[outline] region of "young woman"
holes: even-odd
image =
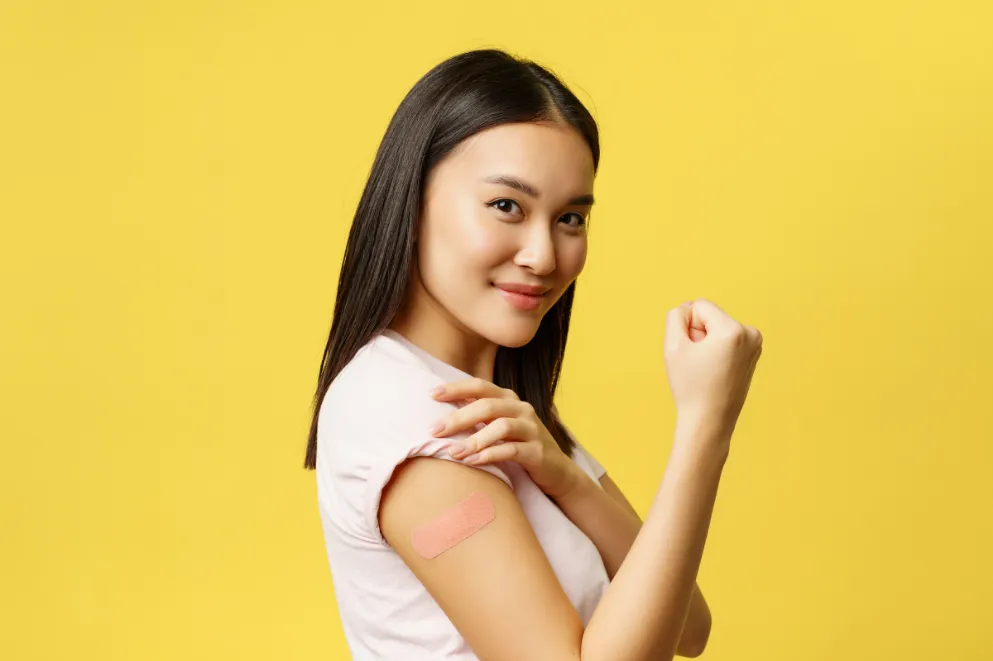
[[[329,338],[322,361],[305,466],[316,470],[320,512],[340,615],[354,660],[645,661],[701,654],[712,619],[695,579],[730,439],[761,350],[760,332],[731,318],[714,304],[701,298],[669,311],[663,354],[678,414],[672,454],[644,524],[600,464],[576,441],[557,416],[553,399],[564,353],[576,281],[585,262],[599,144],[596,123],[576,97],[548,70],[495,49],[460,54],[434,67],[410,90],[393,117],[375,159],[348,237]],[[646,426],[644,443],[659,431]]]

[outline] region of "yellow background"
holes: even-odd
[[[0,520],[0,657],[7,659],[346,659],[317,510],[314,474],[301,469],[311,402],[348,227],[382,132],[401,97],[431,66],[462,50],[491,45],[535,59],[558,72],[592,109],[602,128],[603,154],[587,271],[582,275],[559,404],[568,421],[644,515],[666,464],[674,418],[661,352],[665,311],[691,297],[708,297],[765,334],[765,348],[722,483],[699,579],[715,616],[707,660],[993,659],[993,194],[993,13],[988,2],[928,2],[507,3],[90,2],[8,1],[0,5],[0,274],[2,281]]]

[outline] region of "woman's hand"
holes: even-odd
[[[502,388],[479,377],[447,383],[431,393],[437,401],[450,402],[464,400],[471,402],[439,420],[433,431],[434,436],[443,437],[465,430],[470,430],[482,423],[487,425],[463,441],[453,441],[447,446],[453,457],[471,465],[479,465],[505,461],[514,461],[523,467],[542,491],[552,498],[560,498],[568,494],[579,482],[581,470],[575,462],[563,453],[530,404],[520,400],[513,390]]]
[[[703,424],[716,433],[723,446],[729,443],[747,395],[753,375],[762,352],[763,336],[756,328],[740,323],[708,299],[697,299],[668,311],[665,341],[665,364],[679,420],[688,419],[691,426]]]

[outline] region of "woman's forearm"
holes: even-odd
[[[555,500],[566,515],[596,546],[603,561],[608,577],[612,580],[626,557],[643,524],[639,515],[628,505],[619,491],[614,494],[609,493],[575,464],[577,487],[564,496]],[[698,583],[695,583],[686,620],[676,651],[681,656],[694,657],[701,654],[708,640],[712,621],[711,613]]]
[[[687,617],[723,467],[727,457],[728,441],[699,425],[677,424],[676,439],[663,479],[645,521],[623,559],[587,627],[582,641],[582,660],[651,661],[670,660],[677,651],[678,642]],[[622,506],[618,504],[616,511],[602,518],[621,517]],[[613,526],[610,522],[596,521],[590,526]],[[604,514],[612,509],[602,502]],[[627,514],[620,520],[631,521]]]

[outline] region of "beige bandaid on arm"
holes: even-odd
[[[495,510],[493,502],[487,494],[477,491],[435,519],[413,530],[412,535],[412,544],[415,551],[424,558],[431,559],[450,549],[473,534],[477,532],[494,520]]]

